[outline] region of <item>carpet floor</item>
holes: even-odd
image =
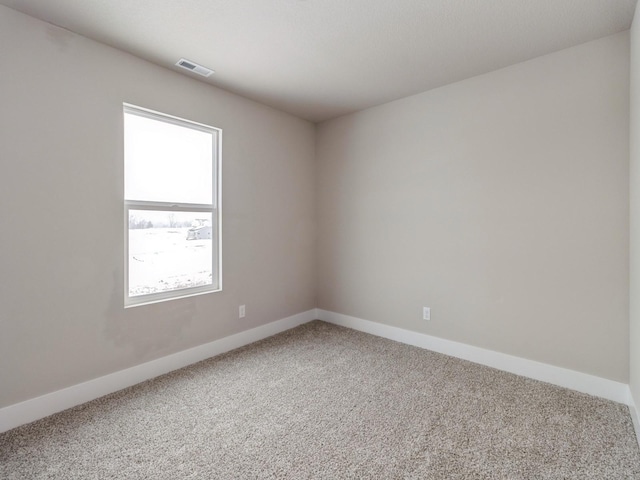
[[[640,453],[626,406],[340,327],[317,321],[107,396],[0,435],[0,478],[7,479],[488,479],[640,479]]]

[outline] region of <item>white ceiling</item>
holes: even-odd
[[[54,0],[0,0],[1,4],[182,72],[173,64],[182,57],[216,70],[210,78],[193,77],[313,121],[320,121],[457,81],[627,29],[631,26],[636,0]]]

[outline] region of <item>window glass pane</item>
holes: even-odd
[[[214,141],[212,132],[206,132],[125,112],[124,118],[125,126],[125,199],[134,200],[181,203],[213,204],[213,163]]]
[[[185,212],[130,209],[129,214],[129,296],[133,297],[146,294],[159,293],[193,287],[217,285],[218,280],[214,277],[213,260],[217,258],[217,248],[216,244],[217,234],[211,212]]]

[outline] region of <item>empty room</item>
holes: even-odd
[[[156,0],[0,0],[0,479],[640,479],[640,49],[640,23],[635,0],[454,0]]]

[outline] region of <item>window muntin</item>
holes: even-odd
[[[220,290],[220,235],[219,186],[218,182],[220,130],[215,128],[124,104],[125,157],[125,207],[126,231],[125,307]]]

